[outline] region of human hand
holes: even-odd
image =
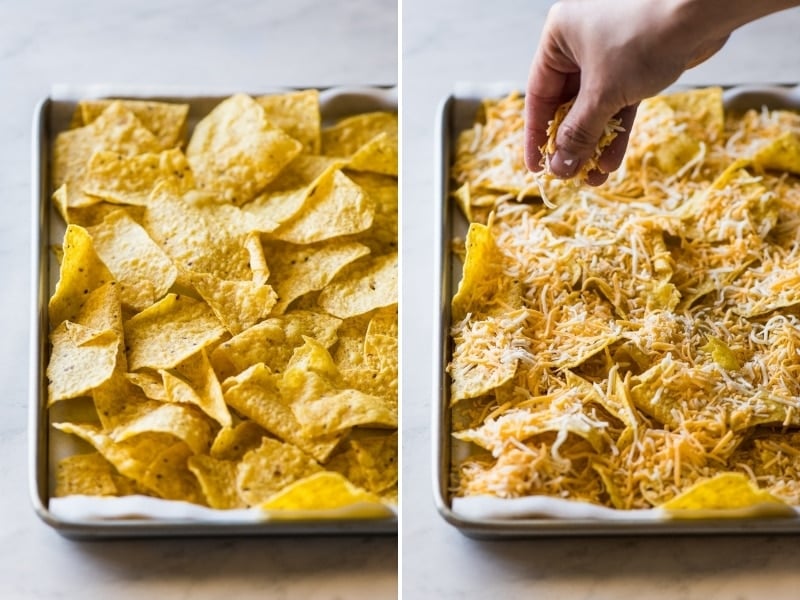
[[[683,71],[707,59],[722,47],[731,31],[747,17],[735,19],[720,13],[737,7],[706,0],[561,0],[551,7],[530,72],[526,95],[526,139],[525,154],[527,167],[535,172],[541,169],[542,157],[540,149],[547,141],[547,126],[558,106],[575,97],[574,105],[557,131],[555,154],[550,159],[550,169],[557,177],[571,178],[593,154],[609,120],[616,116],[624,128],[598,158],[599,171],[591,171],[587,177],[588,184],[599,185],[621,164],[639,101],[660,91],[676,80]]]

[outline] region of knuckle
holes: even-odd
[[[559,127],[558,136],[558,146],[568,146],[574,149],[587,150],[594,149],[598,142],[598,138],[591,130],[580,123],[565,122]]]

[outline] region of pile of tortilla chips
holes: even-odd
[[[54,203],[67,225],[62,247],[55,249],[61,273],[49,303],[50,344],[48,397],[55,445],[68,433],[82,440],[84,451],[58,462],[53,496],[142,494],[169,500],[183,500],[219,509],[260,507],[271,510],[332,509],[359,503],[397,504],[398,409],[397,234],[397,115],[387,112],[357,114],[332,123],[323,122],[316,89],[258,97],[238,94],[221,101],[188,132],[189,105],[139,100],[88,100],[79,102],[70,129],[59,133],[53,145],[51,179]]]
[[[452,301],[451,405],[457,456],[454,479],[457,496],[491,495],[506,498],[540,495],[590,502],[619,509],[714,510],[766,506],[772,514],[800,504],[800,173],[800,115],[786,110],[752,110],[739,114],[725,112],[719,87],[662,95],[642,102],[622,167],[598,188],[548,180],[546,193],[554,205],[545,207],[522,164],[522,100],[517,96],[485,101],[475,127],[460,134],[452,176],[456,186],[455,199],[471,224],[465,241],[455,247],[464,258],[463,278]]]

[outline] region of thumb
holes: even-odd
[[[588,159],[593,156],[607,124],[617,111],[611,106],[607,107],[592,100],[589,94],[581,90],[571,108],[558,128],[556,135],[556,151],[550,161],[550,169],[558,177],[569,178],[575,175]]]

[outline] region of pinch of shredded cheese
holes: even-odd
[[[719,90],[713,88],[651,99],[641,104],[623,165],[604,185],[591,189],[543,179],[543,186],[523,167],[522,99],[517,95],[484,102],[480,122],[460,136],[451,175],[468,203],[476,198],[473,216],[484,223],[500,258],[482,273],[479,292],[472,295],[466,316],[450,326],[454,350],[449,368],[455,405],[454,436],[472,450],[469,458],[454,466],[454,494],[464,496],[487,494],[507,498],[538,494],[592,502],[624,510],[661,505],[700,481],[723,472],[742,472],[761,488],[791,504],[800,505],[800,180],[794,173],[767,169],[752,158],[785,132],[800,136],[800,114],[768,109],[725,115]],[[552,122],[544,157],[551,155],[559,116]],[[618,125],[611,124],[604,139],[609,144]],[[520,297],[509,303],[509,289]]]

